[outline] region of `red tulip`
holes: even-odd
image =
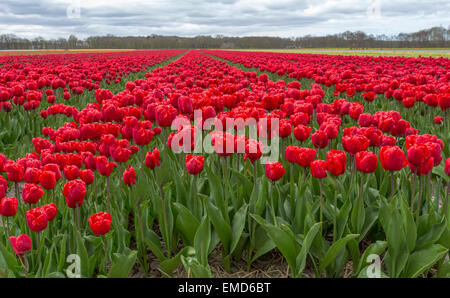
[[[186,155],[185,159],[185,163],[188,173],[192,175],[198,175],[203,170],[204,164],[204,156],[195,156],[188,154],[190,155]]]
[[[152,140],[153,136],[153,131],[142,128],[137,128],[133,129],[133,138],[136,144],[140,146],[149,144]]]
[[[24,173],[24,167],[18,163],[17,163],[11,162],[13,163],[7,163],[4,167],[7,174],[7,177],[9,181],[17,183],[22,181]]]
[[[48,221],[51,221],[56,217],[57,213],[57,208],[56,204],[52,203],[44,205],[40,208],[45,212]]]
[[[130,185],[136,184],[136,174],[134,169],[130,164],[127,169],[126,168],[123,174],[123,182],[128,186],[132,186]]]
[[[81,206],[84,200],[86,193],[86,184],[81,180],[72,180],[65,184],[63,191],[63,194],[65,197],[66,202],[69,208],[76,208]]]
[[[44,194],[44,192],[40,186],[35,184],[25,184],[23,188],[22,195],[23,200],[27,203],[30,204],[36,204],[41,198]]]
[[[42,171],[36,168],[28,168],[25,170],[24,179],[24,180],[26,183],[37,184],[39,183],[39,179]]]
[[[273,162],[275,163],[270,163],[266,164],[266,175],[269,180],[273,181],[277,181],[281,179],[284,175],[286,172],[284,166],[279,162]]]
[[[310,165],[315,159],[317,152],[317,150],[309,148],[302,148],[300,147],[299,149],[297,162],[300,166],[305,168],[310,167]]]
[[[427,161],[431,156],[431,154],[426,145],[422,144],[415,144],[407,150],[407,154],[408,162],[414,167],[418,167],[422,165],[427,162]]]
[[[94,174],[92,170],[88,169],[84,170],[80,170],[79,172],[79,176],[82,181],[85,182],[86,185],[91,185],[94,181]]]
[[[279,123],[279,135],[281,138],[285,138],[289,137],[292,131],[292,125],[290,121],[285,119],[281,119]]]
[[[4,172],[4,165],[5,165],[7,161],[7,157],[4,155],[0,153],[0,173]]]
[[[367,174],[375,172],[377,168],[377,159],[378,161],[377,155],[369,151],[359,151],[355,156],[355,161],[357,170],[359,171]]]
[[[99,212],[89,217],[89,223],[90,227],[94,234],[99,235],[103,235],[107,234],[110,230],[110,229],[112,218],[110,214],[105,212]]]
[[[0,178],[0,199],[2,199],[5,195],[7,191],[8,185],[6,179],[4,179],[1,175]]]
[[[167,127],[171,126],[173,121],[176,117],[178,112],[172,105],[160,105],[156,107],[155,112],[155,117],[156,121],[160,127]]]
[[[322,160],[316,160],[311,163],[310,168],[311,175],[315,178],[320,179],[326,178],[327,176],[327,172],[326,172],[328,168],[327,162]]]
[[[450,158],[448,158],[445,163],[445,172],[447,176],[450,176]]]
[[[301,148],[291,145],[285,148],[285,157],[288,162],[293,163],[297,163],[299,157],[298,157],[300,149]]]
[[[434,118],[434,120],[435,124],[439,125],[442,124],[444,118],[442,116],[438,116]]]
[[[348,135],[343,137],[342,139],[342,143],[344,150],[352,155],[356,154],[358,152],[367,150],[370,144],[370,143],[369,139],[362,135],[356,134],[358,135]]]
[[[39,232],[43,230],[47,227],[48,223],[48,221],[46,213],[40,208],[37,208],[29,210],[26,213],[26,219],[28,226],[31,230],[35,232]]]
[[[41,174],[39,179],[40,183],[40,184],[44,189],[49,190],[54,189],[54,188],[56,185],[56,176],[54,172],[50,171],[43,171]]]
[[[60,180],[62,177],[61,170],[60,172],[60,167],[56,164],[50,163],[45,165],[42,170],[45,171],[51,171],[55,173],[55,176],[56,182]]]
[[[105,156],[97,156],[95,157],[96,163],[96,168],[99,173],[103,176],[105,177],[109,177],[112,173],[112,172],[117,165],[116,163],[109,162]]]
[[[66,178],[66,179],[70,181],[73,180],[77,179],[79,175],[79,168],[73,165],[68,165],[64,167],[63,171]]]
[[[245,147],[245,153],[244,158],[246,159],[248,158],[253,163],[261,158],[262,155],[263,145],[262,143],[256,140],[251,139],[246,142]]]
[[[14,197],[4,197],[0,202],[0,213],[2,216],[9,217],[15,216],[17,212],[18,203],[16,198]]]
[[[294,135],[297,140],[301,142],[302,142],[306,141],[309,137],[311,132],[311,127],[310,127],[303,125],[299,125],[294,128]]]
[[[329,141],[327,134],[323,131],[321,130],[317,130],[316,132],[311,135],[312,142],[314,146],[314,147],[319,148],[321,149],[326,147],[328,145]]]
[[[13,248],[13,249],[18,256],[22,256],[26,253],[32,250],[32,242],[31,238],[28,235],[24,234],[17,237],[13,236],[9,237],[10,242]]]
[[[332,173],[333,175],[337,177],[345,173],[346,166],[347,162],[347,158],[345,152],[338,150],[332,150],[327,152],[326,157],[327,161],[327,165],[328,171]]]
[[[384,169],[390,171],[399,171],[405,167],[407,166],[407,160],[405,154],[399,147],[395,146],[386,146],[382,147],[379,154],[380,158],[380,161]]]
[[[160,166],[161,163],[160,158],[159,150],[156,148],[152,148],[154,149],[153,152],[147,152],[146,156],[145,157],[145,163],[146,167],[152,170],[157,166]]]

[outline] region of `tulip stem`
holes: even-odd
[[[6,217],[6,221],[7,231],[8,239],[10,236],[10,230],[9,221],[9,217]]]
[[[223,174],[225,185],[224,191],[225,199],[226,204],[228,204],[228,187],[229,183],[228,178],[228,161],[226,157],[223,157]]]
[[[109,182],[109,178],[110,177],[106,176],[106,180],[107,196],[107,205],[108,211],[110,214],[111,210],[110,197]]]
[[[78,202],[76,206],[77,216],[77,226],[79,231],[81,232],[80,227],[80,207],[78,206]]]
[[[19,193],[20,195],[19,187],[19,183],[15,182],[14,184],[15,188],[15,195],[18,200],[19,198]]]
[[[197,200],[197,175],[194,175],[193,180],[193,207],[194,215],[197,216],[198,207]]]
[[[107,270],[108,255],[107,252],[107,243],[105,235],[102,236],[102,237],[104,249],[105,258],[104,261],[104,271],[106,274]]]
[[[256,162],[258,161],[254,161],[253,164],[253,168],[254,184],[254,188],[256,191],[257,183],[257,166]]]
[[[322,187],[322,183],[321,179],[319,179],[319,183],[320,195],[320,221],[322,224],[323,220],[323,204]]]
[[[361,215],[362,213],[363,203],[364,201],[363,196],[364,178],[365,177],[363,173],[361,176],[361,178],[360,189],[358,206],[357,225],[357,233],[360,233]]]
[[[291,204],[291,208],[294,208],[295,199],[294,197],[295,193],[294,188],[294,163],[291,163],[289,164],[290,168],[290,190]]]
[[[335,193],[334,198],[333,216],[333,241],[334,243],[337,239],[337,196]]]
[[[40,232],[37,232],[37,242],[38,246],[37,244],[38,254],[38,268],[40,267],[41,263],[41,245],[40,236]]]
[[[415,195],[415,191],[417,175],[417,168],[416,166],[414,170],[413,183],[412,187],[411,202],[411,212],[414,213],[414,207]]]
[[[450,187],[450,181],[447,185],[447,190],[446,199],[444,205],[444,217],[447,216],[448,206],[449,199]]]
[[[275,210],[274,203],[273,194],[273,190],[275,186],[275,182],[272,182],[270,185],[270,193],[269,195],[270,199],[271,211],[274,223],[275,226],[278,227],[278,223],[277,222]]]
[[[394,173],[393,171],[390,171],[391,181],[391,201],[393,200],[395,191],[394,189],[395,189]]]
[[[25,278],[28,278],[28,265],[29,267],[28,260],[27,255],[28,254],[24,253],[24,268]]]
[[[423,194],[423,176],[420,176],[419,181],[419,196],[417,205],[416,216],[416,222],[418,222],[419,215],[420,211],[422,198]]]

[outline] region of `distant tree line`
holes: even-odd
[[[144,36],[133,36],[121,37],[112,35],[100,36],[93,36],[83,40],[71,34],[68,38],[48,39],[37,37],[31,40],[10,34],[0,35],[0,50],[26,49],[128,49],[167,49],[190,48],[259,49],[313,48],[438,48],[450,46],[450,25],[447,29],[441,26],[410,33],[401,33],[397,35],[369,35],[361,31],[352,32],[348,31],[334,35],[316,36],[307,35],[302,37],[292,38],[270,37],[245,37],[207,36],[185,37],[156,35]]]

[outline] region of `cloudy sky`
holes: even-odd
[[[260,36],[264,35],[290,37],[308,35],[320,35],[359,30],[375,34],[397,34],[401,32],[412,32],[429,27],[442,25],[446,27],[450,25],[450,0],[341,0],[210,0],[206,1],[194,0],[173,1],[169,0],[129,0],[125,1],[107,0],[0,0],[0,34],[15,34],[22,37],[33,38],[39,36],[46,38],[66,37],[73,34],[80,38],[96,35],[114,34],[119,36],[156,34],[185,36],[206,35],[247,36]]]

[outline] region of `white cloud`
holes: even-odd
[[[186,36],[205,35],[226,35],[230,36],[267,35],[288,37],[292,36],[332,34],[349,30],[354,31],[359,30],[375,34],[396,34],[400,32],[411,32],[438,25],[449,26],[447,13],[450,9],[450,2],[442,0],[428,1],[412,0],[326,0],[321,2],[314,0],[213,0],[206,1],[196,0],[175,1],[171,0],[124,1],[114,0],[22,0],[18,1],[2,0],[0,11],[0,34],[11,33],[26,37],[42,36],[46,38],[68,37],[71,33],[83,38],[93,35],[113,34],[122,36],[131,35],[147,35],[156,34]],[[368,18],[366,10],[374,1],[380,1],[380,18]],[[67,8],[80,5],[80,18],[68,18],[66,14]]]

